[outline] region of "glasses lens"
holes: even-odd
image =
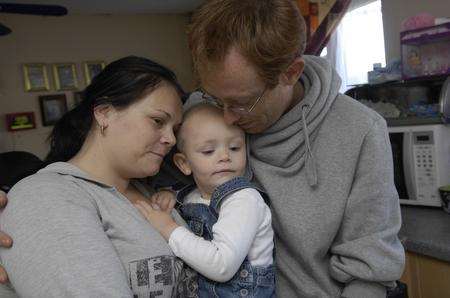
[[[266,90],[267,89],[264,89],[260,96],[256,98],[255,102],[252,105],[248,106],[227,106],[226,109],[236,115],[242,116],[246,116],[250,114],[250,113],[263,96]],[[200,91],[202,94],[202,99],[212,103],[218,107],[222,109],[225,109],[225,105],[221,102],[221,100],[210,95],[203,90],[201,88]]]

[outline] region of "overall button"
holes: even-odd
[[[244,297],[248,295],[248,290],[244,288],[245,289],[241,289],[240,292],[241,297]]]
[[[240,275],[242,278],[246,278],[249,274],[249,273],[246,269],[242,269],[244,270],[241,270]]]

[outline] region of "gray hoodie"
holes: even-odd
[[[326,61],[318,57],[305,56],[305,70],[301,80],[305,88],[305,97],[300,103],[284,115],[271,127],[262,133],[250,136],[250,164],[254,177],[267,191],[271,200],[275,238],[277,277],[277,297],[346,297],[365,298],[386,296],[385,285],[390,285],[401,276],[404,264],[404,250],[397,236],[401,223],[399,202],[393,179],[392,154],[385,121],[381,116],[349,97],[339,94],[340,78]]]
[[[182,274],[183,263],[174,256],[165,240],[144,218],[130,202],[114,188],[95,181],[76,167],[68,163],[53,163],[37,173],[19,182],[8,194],[9,202],[0,218],[1,227],[15,239],[12,249],[0,249],[0,256],[9,276],[13,287],[20,297],[173,297]],[[145,191],[138,182],[136,185],[145,195]]]

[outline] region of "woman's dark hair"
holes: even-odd
[[[150,92],[157,88],[158,84],[162,81],[166,81],[174,86],[182,97],[184,93],[176,78],[175,74],[167,68],[155,62],[145,58],[133,56],[129,56],[113,62],[106,66],[104,70],[95,77],[82,93],[82,101],[73,109],[64,115],[55,125],[49,137],[50,145],[50,151],[46,158],[46,164],[59,161],[66,161],[72,158],[80,150],[93,123],[93,111],[96,106],[107,104],[119,109],[125,108],[137,101]]]

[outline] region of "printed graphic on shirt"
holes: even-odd
[[[133,261],[129,263],[129,272],[131,288],[134,294],[134,298],[173,297],[177,297],[178,295],[177,291],[178,285],[183,269],[183,262],[175,257],[166,255]]]
[[[178,284],[176,297],[191,298],[197,298],[198,296],[198,273],[191,268],[189,266],[185,265],[180,276],[180,281]]]

